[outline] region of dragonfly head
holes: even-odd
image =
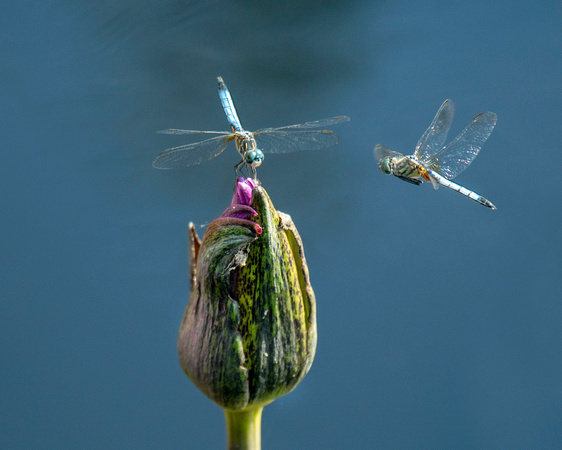
[[[379,162],[379,168],[383,173],[387,174],[391,174],[392,172],[390,162],[391,164],[391,157],[389,156],[384,156]]]
[[[251,150],[247,151],[244,155],[244,162],[248,165],[253,168],[255,168],[261,165],[264,159],[264,155],[262,151],[261,150],[256,148],[256,149]]]

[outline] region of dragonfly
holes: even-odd
[[[222,153],[232,140],[242,159],[235,167],[235,174],[241,168],[246,167],[256,179],[256,168],[261,165],[264,159],[264,151],[270,153],[287,153],[300,150],[311,150],[324,148],[338,143],[339,137],[332,131],[323,128],[349,121],[349,116],[339,116],[321,120],[276,128],[264,128],[254,132],[245,131],[242,126],[229,91],[222,77],[218,77],[218,85],[219,97],[231,129],[231,132],[170,129],[161,131],[158,133],[175,135],[198,134],[217,135],[217,136],[198,142],[168,149],[160,153],[153,162],[153,167],[160,169],[167,169],[197,165],[204,161],[213,159]]]
[[[419,140],[413,154],[406,156],[379,144],[374,148],[375,158],[378,162],[379,168],[384,174],[392,174],[402,180],[419,186],[424,180],[432,183],[436,190],[440,185],[451,189],[473,200],[482,205],[495,210],[496,208],[491,202],[480,195],[462,186],[450,181],[468,167],[477,156],[481,148],[491,134],[497,122],[497,115],[492,112],[483,113],[475,117],[454,140],[444,146],[454,115],[454,103],[450,100],[446,100],[441,106],[431,124]]]

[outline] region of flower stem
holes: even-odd
[[[261,450],[261,419],[263,406],[242,411],[238,411],[224,410],[226,420],[227,434],[227,449],[231,450],[235,449],[240,450]]]

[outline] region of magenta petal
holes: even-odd
[[[248,178],[238,177],[234,193],[231,204],[234,205],[240,205],[249,206],[251,202],[252,192],[253,188],[258,184],[253,178]]]
[[[213,227],[228,226],[242,226],[247,228],[251,230],[260,236],[262,234],[263,230],[261,226],[255,222],[250,220],[233,217],[219,217],[212,222],[208,227],[215,226]]]
[[[222,213],[220,217],[229,217],[245,219],[252,215],[257,217],[257,213],[252,207],[238,204],[232,204]]]
[[[248,227],[258,234],[262,234],[262,228],[251,219],[259,214],[250,206],[252,195],[252,189],[260,183],[250,178],[246,178],[239,177],[237,181],[231,205],[222,213],[220,217],[212,223],[236,224]]]

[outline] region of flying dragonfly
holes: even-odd
[[[160,153],[153,162],[153,167],[161,169],[168,169],[196,165],[220,155],[231,141],[235,142],[236,147],[242,158],[240,162],[235,166],[235,173],[241,166],[247,168],[256,178],[256,168],[262,164],[264,157],[263,152],[274,153],[287,153],[300,150],[311,150],[324,148],[338,143],[339,139],[334,132],[322,128],[349,121],[349,117],[342,116],[276,128],[266,128],[253,132],[244,130],[239,119],[229,91],[222,78],[218,76],[218,84],[219,96],[226,116],[231,128],[230,132],[171,129],[161,131],[158,133],[175,135],[194,134],[202,134],[219,135],[206,140],[168,149]]]
[[[441,185],[460,193],[484,206],[495,210],[496,208],[491,202],[480,195],[451,181],[455,177],[468,167],[477,156],[482,146],[491,134],[497,121],[497,114],[490,112],[486,112],[475,117],[455,139],[448,144],[444,146],[454,115],[454,106],[452,100],[446,100],[440,108],[431,124],[419,140],[413,154],[406,156],[379,144],[374,148],[375,158],[378,162],[380,170],[386,174],[391,174],[407,182],[417,185],[421,184],[423,180],[431,182],[435,190]]]

